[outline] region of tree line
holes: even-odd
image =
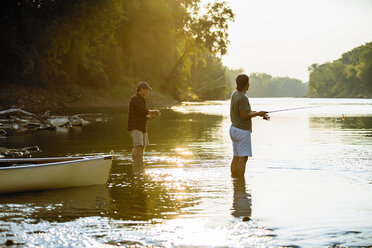
[[[309,97],[372,97],[372,42],[371,42],[364,45],[357,47],[350,51],[342,54],[341,58],[334,61],[322,64],[313,64],[308,68],[310,73],[309,80],[309,86],[308,93]]]
[[[265,73],[251,73],[249,76],[250,80],[250,84],[249,89],[247,95],[251,97],[305,97],[307,94],[307,83],[303,83],[301,80],[293,78],[285,77],[273,77],[272,75]]]
[[[234,14],[225,1],[214,1],[203,7],[200,0],[4,0],[0,12],[1,23],[0,54],[1,58],[0,85],[31,85],[37,87],[52,87],[57,86],[96,89],[113,89],[124,86],[131,90],[138,81],[147,81],[158,91],[177,99],[181,98],[188,89],[194,89],[225,74],[227,68],[222,65],[221,58],[227,52],[229,23],[234,20]],[[215,87],[212,95],[204,91],[199,93],[199,98],[224,98],[229,94],[227,78],[222,78]]]

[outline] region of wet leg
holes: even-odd
[[[247,159],[248,161],[248,156],[244,156],[246,157],[239,157],[238,165],[239,175],[239,176],[244,177],[246,167]]]
[[[232,167],[232,177],[244,177],[246,167],[246,163],[248,159],[248,157],[246,156],[244,157],[238,157],[235,168]]]
[[[238,173],[237,168],[238,168],[237,166],[239,158],[240,157],[234,156],[231,162],[231,175],[232,177],[236,177],[237,173]]]
[[[134,165],[141,165],[142,167],[143,163],[143,158],[144,146],[135,146],[132,151],[132,156],[134,163]]]

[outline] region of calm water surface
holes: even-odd
[[[251,98],[251,104],[254,110],[274,110],[291,107],[318,106],[322,107],[284,112],[272,113],[270,122],[256,118],[253,123],[253,157],[248,161],[245,179],[231,180],[229,169],[232,151],[228,130],[230,125],[228,102],[185,103],[171,110],[163,110],[161,118],[149,123],[150,143],[145,155],[147,165],[144,171],[133,170],[130,162],[131,140],[125,131],[126,115],[110,115],[109,121],[96,123],[82,128],[60,129],[54,132],[47,131],[14,133],[0,140],[0,146],[15,147],[38,145],[43,151],[39,156],[53,156],[105,154],[114,149],[116,155],[108,185],[0,196],[0,247],[9,238],[19,243],[19,247],[96,247],[138,246],[261,247],[295,246],[308,247],[325,247],[337,244],[341,246],[372,246],[372,99]],[[246,216],[250,221],[241,221]]]

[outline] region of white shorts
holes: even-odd
[[[149,145],[149,141],[147,132],[145,133],[142,132],[138,130],[132,130],[131,132],[130,130],[130,135],[132,138],[133,142],[133,146],[145,146]]]
[[[240,129],[232,126],[230,128],[230,137],[232,141],[233,145],[233,152],[234,156],[239,157],[244,157],[246,156],[251,157],[252,155],[251,136],[251,132],[252,131]]]

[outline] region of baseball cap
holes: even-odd
[[[137,90],[141,89],[142,88],[146,88],[152,90],[152,89],[148,84],[148,83],[142,81],[143,82],[139,82],[137,85]]]

